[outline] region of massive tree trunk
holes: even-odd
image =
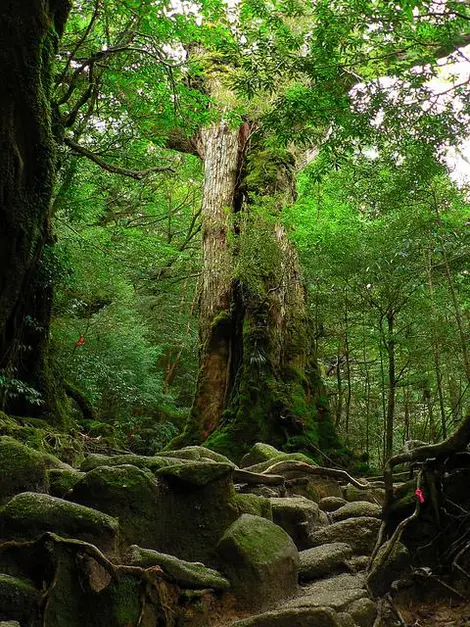
[[[235,130],[222,121],[200,133],[200,152],[205,168],[203,207],[203,286],[200,304],[200,364],[195,401],[185,431],[172,445],[202,442],[238,460],[255,441],[264,441],[283,448],[313,452],[319,449],[333,451],[338,444],[331,422],[310,336],[305,293],[301,280],[297,255],[280,220],[280,211],[293,197],[293,157],[287,151],[252,148],[245,154],[248,123]],[[259,201],[267,204],[262,210],[252,207]]]
[[[0,6],[0,73],[2,77],[2,88],[0,94],[0,347],[1,399],[3,407],[15,413],[30,414],[40,411],[56,422],[61,422],[58,396],[47,353],[47,342],[51,309],[51,260],[43,253],[50,237],[50,206],[56,170],[56,150],[51,102],[52,69],[58,38],[62,33],[69,10],[69,0],[3,0]]]

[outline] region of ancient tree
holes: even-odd
[[[0,7],[0,71],[2,78],[0,101],[0,363],[2,408],[18,414],[29,415],[36,413],[46,414],[55,422],[61,422],[60,397],[50,365],[47,345],[51,308],[53,260],[49,254],[51,202],[57,167],[56,129],[51,103],[52,69],[58,41],[64,28],[69,9],[69,0],[30,0],[21,3],[5,0]]]

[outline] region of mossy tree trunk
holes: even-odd
[[[201,441],[237,460],[255,441],[264,441],[286,449],[313,452],[316,448],[334,450],[338,445],[319,373],[310,331],[305,291],[301,280],[298,257],[279,218],[282,207],[294,199],[294,161],[291,153],[254,148],[245,153],[249,124],[245,123],[238,129],[231,128],[223,121],[200,133],[200,156],[204,159],[205,175],[203,202],[203,286],[199,310],[201,350],[196,396],[185,431],[173,442],[172,447]]]
[[[3,384],[1,391],[2,403],[7,410],[19,414],[45,413],[55,422],[62,422],[61,402],[62,394],[56,385],[56,377],[51,371],[48,354],[48,336],[51,311],[51,263],[46,249],[50,239],[50,208],[57,166],[56,143],[51,102],[52,68],[58,40],[62,33],[70,7],[69,0],[3,0],[0,4],[0,74],[3,80],[0,95],[0,366]],[[41,396],[41,404],[30,403],[36,400],[35,389]]]

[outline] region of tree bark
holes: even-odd
[[[201,349],[197,390],[191,414],[183,434],[171,443],[172,447],[200,441],[238,460],[254,442],[263,441],[294,450],[336,450],[338,445],[319,373],[309,329],[305,292],[301,279],[297,255],[279,218],[282,207],[293,198],[293,157],[286,150],[284,155],[256,146],[247,158],[244,151],[249,129],[248,122],[235,129],[220,121],[200,133],[200,153],[204,161],[205,174],[203,200],[203,282],[199,312]],[[264,253],[249,245],[249,236],[260,229],[273,256],[272,266],[257,267],[257,256]],[[249,268],[248,274],[258,273],[256,289],[237,267],[240,257]],[[270,199],[269,206],[261,219],[252,205],[260,199]]]
[[[48,357],[48,336],[51,311],[51,259],[44,254],[45,248],[50,241],[50,224],[51,200],[57,167],[56,146],[51,100],[52,68],[58,40],[63,30],[70,6],[68,0],[29,0],[22,2],[3,0],[0,6],[0,73],[2,77],[2,88],[0,92],[0,367],[3,379],[2,399],[4,407],[20,414],[45,413],[56,423],[62,420],[59,398]],[[39,406],[27,401],[32,399],[11,386],[15,380],[40,393],[42,402]]]
[[[202,207],[203,235],[202,239],[203,257],[202,289],[199,307],[199,331],[201,344],[197,390],[192,412],[193,417],[201,432],[202,440],[206,439],[217,427],[228,400],[231,384],[231,364],[233,352],[233,321],[232,317],[233,285],[233,258],[228,239],[232,229],[232,218],[239,167],[239,131],[230,127],[227,122],[221,121],[201,131],[202,156],[204,160],[204,183]]]

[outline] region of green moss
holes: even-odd
[[[48,487],[48,480],[46,471],[47,467],[47,461],[45,456],[23,445],[12,438],[4,436],[0,438],[0,502],[15,494],[29,490],[41,492],[46,492]]]
[[[147,545],[151,541],[154,528],[158,523],[158,489],[152,473],[146,469],[140,469],[131,465],[122,466],[100,466],[89,472],[79,481],[75,485],[68,498],[73,501],[102,512],[119,519],[121,535],[124,542],[128,544],[135,543]]]
[[[247,493],[249,494],[236,494],[235,503],[239,510],[240,514],[249,514],[272,520],[272,510],[270,500],[267,498]]]
[[[73,537],[90,542],[103,549],[113,551],[118,530],[118,522],[113,518],[101,512],[48,495],[29,492],[25,492],[15,496],[4,506],[0,510],[0,536],[18,539],[34,539],[46,532],[50,531],[66,537]]]

